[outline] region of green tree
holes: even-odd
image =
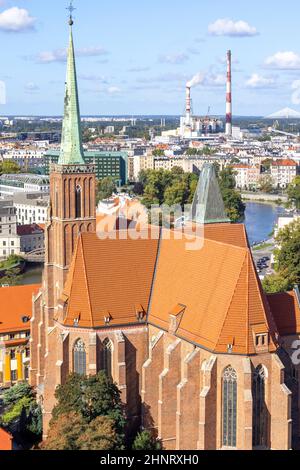
[[[236,185],[235,174],[232,168],[231,167],[227,167],[222,170],[218,173],[219,184],[221,191],[229,189],[232,190],[236,188]]]
[[[86,430],[87,424],[83,417],[78,413],[73,411],[66,413],[64,413],[58,416],[56,420],[52,421],[49,429],[47,439],[42,445],[42,450],[63,450],[61,451],[70,450],[79,450],[79,446],[78,441],[81,436]]]
[[[118,436],[116,431],[114,422],[112,419],[105,416],[100,416],[95,419],[87,426],[86,426],[85,430],[79,438],[78,443],[80,450],[104,451],[118,449]]]
[[[52,414],[54,423],[60,415],[73,412],[77,413],[85,419],[89,423],[100,416],[106,416],[110,418],[114,421],[115,427],[118,437],[119,447],[123,446],[124,438],[124,434],[125,422],[122,403],[120,396],[120,392],[117,387],[107,376],[104,371],[102,371],[95,376],[86,377],[75,374],[69,376],[65,384],[61,385],[56,389],[55,396],[57,400],[57,404],[54,409]]]
[[[116,185],[112,177],[109,176],[102,179],[98,182],[97,197],[97,202],[110,198],[112,195],[116,190]]]
[[[164,194],[164,203],[169,206],[178,205],[179,205],[183,208],[188,199],[189,193],[189,186],[187,186],[185,181],[183,180],[175,180],[173,184],[172,185],[167,187]]]
[[[238,222],[244,215],[246,207],[242,200],[241,195],[235,190],[236,184],[234,172],[232,168],[228,167],[218,173],[219,184],[225,207],[226,212],[228,216],[232,222]]]
[[[20,167],[17,163],[7,160],[9,161],[5,161],[0,164],[0,174],[12,174],[19,173],[20,171]]]
[[[276,238],[276,241],[279,247],[274,251],[275,259],[275,269],[276,273],[274,275],[266,277],[263,282],[263,286],[267,293],[271,293],[287,291],[293,289],[294,286],[300,284],[300,221],[296,219],[296,221],[288,225],[281,230]]]
[[[271,193],[273,190],[273,180],[271,176],[269,175],[262,175],[259,180],[259,187],[260,191],[267,193]]]
[[[42,413],[40,405],[36,401],[35,393],[32,387],[25,382],[22,382],[5,391],[3,395],[3,399],[4,411],[1,418],[2,424],[9,427],[15,422],[19,422],[19,430],[22,436],[33,443],[40,439],[42,432]]]
[[[296,284],[300,284],[300,220],[296,220],[279,231],[276,241],[279,247],[275,252],[275,268],[277,272],[281,274],[287,279],[289,279],[290,285],[292,287]]]
[[[269,171],[271,167],[273,161],[272,158],[268,158],[263,161],[262,162],[262,166],[265,171]]]
[[[291,184],[289,185],[288,190],[288,196],[290,204],[294,205],[297,209],[300,209],[300,176],[297,176]]]
[[[23,397],[16,403],[6,412],[1,417],[3,424],[7,425],[11,425],[14,421],[20,418],[23,411],[24,409],[26,412],[26,414],[29,413],[32,402],[32,399],[28,397]]]
[[[274,275],[267,276],[263,279],[262,284],[264,289],[267,294],[272,294],[280,292],[285,292],[291,289],[290,280],[284,277],[280,274],[272,274]]]
[[[240,194],[234,190],[229,189],[225,189],[222,191],[222,195],[225,207],[226,213],[229,218],[232,222],[237,222],[244,216],[245,210],[245,205],[243,202]]]
[[[149,431],[141,431],[136,437],[133,443],[132,448],[133,450],[138,451],[147,451],[160,450],[161,448],[161,444],[153,437]]]
[[[154,151],[153,149],[152,155],[156,157],[161,157],[165,156],[164,150],[160,149],[155,149]]]
[[[19,401],[24,398],[28,398],[33,399],[35,396],[34,392],[31,386],[26,382],[21,382],[6,390],[3,394],[3,399],[2,397],[3,404],[5,407],[9,407],[14,405]]]

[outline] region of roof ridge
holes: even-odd
[[[82,253],[84,272],[84,276],[86,283],[88,302],[89,306],[91,323],[92,327],[94,327],[94,323],[93,316],[91,300],[89,284],[87,275],[86,262],[86,258],[84,255],[84,249],[83,238],[85,238],[81,235],[84,235],[80,233],[79,238],[81,242],[82,249]]]
[[[249,334],[250,326],[249,328],[250,311],[249,313],[250,307],[249,309],[250,305],[249,299],[250,295],[250,284],[249,279],[250,281],[249,268],[249,252],[248,250],[246,262],[247,264],[247,270],[246,274],[247,280],[247,285],[246,294],[247,292],[246,299],[246,307],[247,305],[246,314],[246,350],[249,354]]]
[[[243,262],[242,261],[241,267],[238,278],[237,279],[233,293],[229,301],[229,302],[224,318],[217,341],[216,340],[216,345],[219,343],[221,336],[225,326],[225,324],[228,314],[229,311],[236,293],[238,284],[244,267],[247,255],[246,251],[245,254],[245,256]]]

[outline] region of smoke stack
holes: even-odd
[[[231,57],[232,55],[230,49],[227,53],[227,80],[226,101],[226,135],[228,136],[232,136],[232,78],[231,61]]]
[[[191,121],[191,88],[190,86],[186,86],[186,125],[190,125]]]

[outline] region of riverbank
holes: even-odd
[[[241,194],[243,201],[254,201],[258,203],[271,203],[279,205],[284,204],[288,202],[288,196],[284,195],[271,194],[263,193],[242,192]]]

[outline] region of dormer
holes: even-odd
[[[253,325],[252,328],[253,337],[254,345],[256,353],[264,353],[269,351],[269,333],[265,324],[261,324],[257,325]]]
[[[183,315],[186,309],[186,306],[182,304],[178,304],[170,311],[169,316],[169,333],[175,335],[178,329]]]

